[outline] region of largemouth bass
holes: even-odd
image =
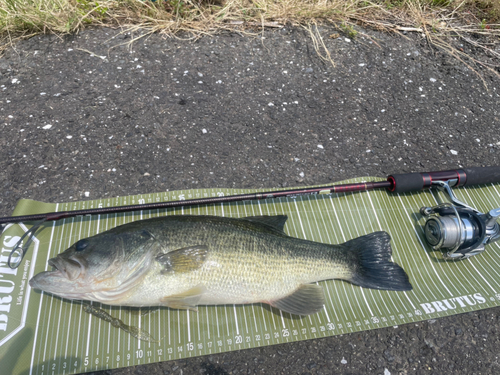
[[[309,241],[288,236],[283,229],[288,216],[268,216],[237,218],[209,216],[168,216],[129,223],[85,239],[80,240],[48,262],[54,269],[37,275],[30,280],[31,287],[65,298],[95,301],[109,305],[132,306],[165,306],[176,309],[195,309],[199,305],[266,303],[291,314],[308,315],[320,311],[324,304],[324,294],[321,286],[312,283],[329,279],[342,279],[362,287],[398,291],[412,290],[412,287],[404,270],[391,260],[390,236],[385,232],[377,232],[337,245]]]

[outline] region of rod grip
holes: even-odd
[[[424,180],[420,173],[409,173],[405,174],[394,174],[389,176],[387,180],[391,182],[391,188],[390,186],[389,191],[397,193],[411,192],[415,191],[419,191],[423,190],[424,186]]]
[[[466,181],[464,186],[468,186],[482,184],[496,183],[500,182],[500,166],[490,166],[488,167],[482,167],[462,168],[466,175]]]

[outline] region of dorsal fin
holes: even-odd
[[[256,223],[262,224],[267,226],[282,233],[284,233],[284,227],[288,217],[285,215],[278,215],[274,216],[251,216],[243,218],[241,219],[243,220],[247,220]]]

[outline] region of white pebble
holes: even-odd
[[[316,146],[320,149],[323,149],[324,148],[323,145],[320,144]]]
[[[390,371],[386,368],[384,370],[384,375],[391,375]]]
[[[91,192],[85,191],[87,192],[84,192],[85,197],[89,197],[90,193]]]
[[[19,81],[17,78],[13,78],[11,82],[13,83],[11,84],[15,84],[20,82]]]
[[[342,364],[347,364],[347,360],[343,357],[341,361]]]
[[[300,172],[299,175],[302,179],[305,175],[304,172]]]
[[[458,152],[454,150],[450,150],[451,154],[456,155],[458,154]]]
[[[72,137],[73,136],[69,135],[65,137],[68,139],[72,139]]]
[[[43,125],[42,129],[47,130],[51,128],[53,126],[49,124],[44,126]]]
[[[269,103],[268,104],[269,107],[271,107],[275,105],[271,102]]]
[[[205,134],[207,133],[207,130],[206,129],[202,129],[202,133]]]
[[[432,82],[436,82],[437,80],[434,78],[430,78],[431,83]]]

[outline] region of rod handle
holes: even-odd
[[[419,173],[395,174],[388,177],[388,181],[392,184],[388,191],[399,193],[412,192],[420,191],[426,188],[430,188],[433,181],[445,181],[457,179],[458,183],[453,186],[469,186],[481,184],[495,183],[500,182],[500,166],[491,166],[489,167],[476,167],[453,170],[431,172]]]
[[[491,166],[487,167],[479,167],[465,168],[463,169],[466,175],[466,181],[464,186],[468,186],[482,184],[487,184],[500,182],[500,166]]]
[[[390,186],[389,191],[397,193],[414,192],[423,190],[425,186],[424,184],[424,180],[421,173],[407,173],[405,174],[394,174],[389,176],[387,180],[391,182],[391,188]]]

